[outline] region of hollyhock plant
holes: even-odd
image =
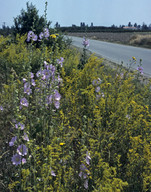
[[[90,161],[91,159],[90,154],[87,150],[86,155],[86,162],[89,166],[90,165]]]
[[[16,129],[20,128],[22,131],[25,127],[25,125],[20,123],[20,122],[16,124],[15,123],[15,127]]]
[[[86,179],[84,183],[85,190],[86,189],[88,189],[88,179]]]
[[[30,78],[33,79],[34,77],[34,75],[31,71],[30,73]]]
[[[92,83],[94,86],[98,84],[97,78],[96,80],[95,78],[92,82]]]
[[[0,110],[3,111],[4,110],[3,106],[0,106]]]
[[[22,156],[27,155],[27,151],[29,149],[23,144],[22,144],[18,146],[17,150],[18,154]]]
[[[48,105],[52,103],[53,96],[52,95],[48,95],[50,96],[47,96],[46,103]]]
[[[24,93],[27,93],[25,94],[30,95],[32,92],[31,88],[30,90],[30,85],[27,81],[24,85]]]
[[[25,78],[23,78],[23,83],[27,82],[27,79]]]
[[[98,87],[100,86],[96,87],[95,91],[98,93],[100,91],[100,87]]]
[[[51,175],[55,177],[56,175],[54,171],[52,169],[51,171]]]
[[[33,31],[29,31],[27,37],[27,42],[31,41],[29,40],[37,41],[38,37],[36,34],[35,35]]]
[[[61,68],[63,66],[64,58],[62,57],[59,58],[61,59],[57,59],[57,63],[60,64]]]
[[[31,79],[31,84],[32,86],[36,86],[35,80],[33,79]]]
[[[84,179],[84,186],[87,190],[88,186],[88,179],[87,178],[89,174],[88,171],[87,167],[82,163],[80,166],[80,170],[79,177],[82,179]],[[90,154],[87,150],[86,155],[86,162],[89,166],[90,162],[89,162],[91,159]]]
[[[44,36],[44,33],[42,31],[39,35],[40,40],[42,40]]]
[[[24,157],[22,160],[22,164],[25,164],[26,163],[26,159]]]
[[[20,164],[21,164],[21,156],[19,154],[15,154],[14,156],[13,154],[12,161],[13,165],[17,165],[16,166]]]
[[[43,33],[45,38],[48,38],[50,36],[48,28],[44,28],[43,32],[44,31]]]
[[[98,95],[96,95],[96,100],[98,100],[102,97],[105,97],[104,93],[102,92]]]
[[[142,75],[143,73],[143,67],[139,66],[137,69]]]
[[[36,74],[37,77],[40,77],[42,74],[42,70],[40,69]]]
[[[14,142],[17,140],[17,136],[14,137],[13,136],[10,142],[9,141],[9,146],[14,146]]]
[[[19,121],[18,125],[22,131],[25,127],[25,125],[20,123]]]
[[[33,38],[34,32],[33,31],[29,31],[27,37],[27,42],[31,41],[29,40]]]
[[[84,36],[83,41],[83,43],[82,43],[84,46],[85,47],[89,46],[89,40],[87,40]]]
[[[102,82],[102,81],[99,77],[98,79],[94,79],[92,82],[93,85],[96,86],[101,84]]]
[[[42,71],[42,80],[46,80],[44,79],[48,80],[49,79],[51,75],[49,70],[45,69]]]
[[[29,141],[28,135],[24,132],[24,134],[23,139],[27,141]]]
[[[79,177],[80,177],[84,179],[88,178],[87,177],[87,174],[81,171],[80,170]]]
[[[88,171],[87,167],[82,163],[80,166],[80,170],[79,177],[84,178],[82,179],[86,179],[88,175],[87,171]]]
[[[33,41],[37,41],[38,37],[35,33],[32,38]]]
[[[56,109],[59,109],[60,105],[60,102],[58,101],[54,101],[54,106],[55,104]]]
[[[60,101],[61,97],[60,93],[56,90],[55,89],[54,98],[56,101]]]
[[[80,170],[83,171],[88,170],[86,166],[82,163],[80,166]]]
[[[20,104],[23,106],[28,107],[29,104],[26,98],[25,97],[20,100]]]

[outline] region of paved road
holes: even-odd
[[[102,56],[102,57],[114,62],[118,64],[121,64],[122,61],[124,66],[126,66],[129,62],[130,58],[131,60],[133,56],[134,57],[137,59],[137,62],[135,66],[132,67],[134,68],[135,70],[138,66],[140,59],[142,59],[142,63],[144,70],[144,74],[151,76],[151,49],[141,48],[130,46],[123,45],[112,43],[95,40],[89,40],[90,44],[89,48],[88,48],[92,53],[96,53],[96,55]],[[73,42],[71,43],[75,46],[83,48],[82,42],[83,38],[76,37],[72,37],[70,35],[70,38],[72,38]]]

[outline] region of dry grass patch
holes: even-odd
[[[151,34],[143,35],[142,35],[138,34],[140,35],[135,35],[131,38],[130,43],[130,44],[134,45],[143,46],[149,48],[151,48]]]

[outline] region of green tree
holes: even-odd
[[[14,19],[14,34],[16,35],[17,33],[22,34],[24,34],[31,30],[35,30],[33,31],[38,34],[42,31],[44,27],[49,27],[50,23],[51,22],[47,22],[45,17],[44,16],[40,16],[38,15],[38,11],[35,6],[31,3],[30,5],[28,1],[27,3],[27,10],[22,9],[21,12],[21,14],[15,18]]]

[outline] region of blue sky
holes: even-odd
[[[110,26],[114,24],[118,26],[121,24],[127,25],[129,21],[133,24],[136,22],[138,24],[142,24],[144,21],[147,25],[151,23],[151,0],[47,0],[48,2],[47,19],[52,22],[51,27],[53,27],[57,21],[62,26],[70,26],[73,24],[79,26],[80,22],[84,22],[89,25],[90,25],[92,21],[95,26]],[[21,8],[26,9],[26,4],[27,0],[0,0],[0,28],[4,21],[8,27],[13,25],[13,18],[20,14]],[[28,0],[33,3],[39,11],[39,15],[43,15],[45,6],[45,0]]]

